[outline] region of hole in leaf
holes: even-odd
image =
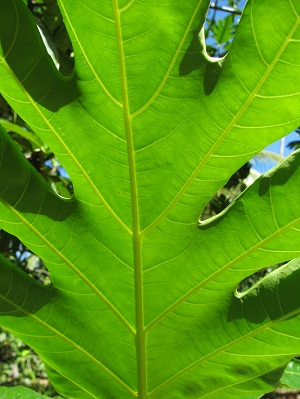
[[[211,0],[210,7],[206,17],[205,32],[207,51],[208,55],[212,57],[223,57],[228,52],[232,42],[244,7],[246,3],[246,0],[233,0],[229,1],[219,0],[215,1]]]
[[[283,138],[271,144],[264,150],[260,151],[257,155],[244,165],[235,173],[231,177],[227,183],[221,188],[207,205],[201,215],[200,220],[203,221],[211,217],[216,215],[226,208],[242,191],[249,186],[259,177],[264,173],[275,166],[296,149],[300,148],[300,142],[299,138],[300,134],[300,127]]]
[[[27,160],[49,184],[53,191],[65,198],[71,198],[73,194],[73,185],[66,171],[57,159],[51,150],[27,125],[11,108],[6,102],[3,97],[0,97],[0,123],[17,145],[19,149]],[[46,285],[52,285],[50,275],[43,261],[16,237],[0,229],[0,253],[7,259],[41,284]]]
[[[53,190],[60,196],[68,199],[72,197],[73,193],[73,186],[70,178],[67,172],[64,168],[59,161],[50,150],[45,153],[41,150],[37,150],[33,152],[25,155],[28,160],[43,177],[49,184]]]
[[[300,127],[294,131],[288,134],[284,137],[270,144],[262,151],[257,154],[251,161],[252,167],[261,173],[264,173],[273,167],[280,162],[287,156],[292,152],[300,148],[300,142],[299,138],[300,132]]]
[[[239,293],[243,293],[250,289],[250,288],[272,272],[287,263],[285,262],[277,265],[273,265],[263,268],[242,280],[238,286],[237,288],[237,292]]]
[[[28,126],[11,108],[7,103],[3,97],[0,97],[0,123],[14,141],[29,162],[41,175],[48,183],[51,186],[52,190],[62,197],[69,199],[73,196],[73,186],[70,178],[67,172],[58,159],[57,159],[52,151]]]
[[[0,253],[13,264],[18,267],[37,281],[41,284],[48,286],[52,284],[49,272],[46,267],[43,261],[29,249],[16,237],[5,231],[1,229],[0,232]]]
[[[243,191],[247,188],[247,184],[245,181],[248,177],[250,172],[251,164],[248,162],[240,168],[237,172],[233,174],[226,184],[220,189],[212,199],[206,206],[203,211],[200,217],[201,222],[209,218],[218,214],[226,208],[232,201],[235,198]]]
[[[34,0],[28,0],[28,7],[33,16],[45,46],[55,65],[62,75],[69,76],[72,72],[74,68],[74,55],[70,38],[66,29],[61,12],[56,1],[42,2]]]

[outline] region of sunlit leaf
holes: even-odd
[[[223,60],[209,59],[198,37],[209,4],[208,0],[94,1],[60,0],[59,4],[71,39],[76,61],[73,74],[66,78],[57,71],[44,46],[33,19],[22,0],[2,0],[0,4],[0,92],[20,116],[53,151],[67,171],[74,186],[74,195],[70,200],[59,197],[27,161],[4,130],[0,129],[0,227],[17,237],[44,261],[51,276],[52,286],[41,285],[1,257],[0,302],[0,323],[31,346],[44,360],[51,380],[60,394],[73,398],[116,399],[217,399],[258,397],[276,387],[289,360],[300,353],[300,260],[299,151],[260,178],[219,215],[199,225],[198,218],[207,203],[237,169],[268,145],[300,125],[300,2],[296,0],[253,0],[248,2],[229,53]],[[243,279],[261,268],[294,259],[290,263],[276,270],[243,294],[237,294],[236,288]]]

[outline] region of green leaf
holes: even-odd
[[[212,29],[213,33],[213,37],[219,47],[221,45],[224,43],[228,43],[227,42],[232,39],[232,32],[234,28],[234,20],[232,15],[228,15],[227,17],[218,19],[215,24],[214,24]]]
[[[294,360],[290,361],[285,370],[281,380],[281,384],[282,386],[294,389],[299,389],[300,385],[300,360],[298,359],[292,359]]]
[[[44,261],[51,275],[52,287],[41,286],[1,257],[0,302],[0,323],[35,349],[45,362],[50,377],[59,393],[72,398],[117,399],[201,399],[258,397],[276,387],[289,360],[300,353],[299,231],[300,215],[299,190],[299,151],[292,155],[254,183],[221,214],[199,225],[199,216],[207,203],[237,169],[266,146],[300,125],[300,15],[299,0],[253,0],[248,2],[231,48],[225,59],[210,60],[198,35],[209,4],[208,0],[127,1],[123,0],[89,1],[60,0],[59,4],[71,39],[76,61],[74,72],[68,77],[62,76],[56,69],[44,46],[31,15],[21,0],[2,0],[0,6],[0,92],[20,116],[51,149],[66,168],[74,185],[74,198],[60,198],[26,160],[4,130],[0,129],[0,227],[17,237]],[[242,294],[235,293],[239,282],[261,268],[296,258]]]
[[[47,397],[39,394],[28,388],[22,387],[0,387],[0,391],[1,399],[47,399]]]
[[[21,137],[26,139],[27,140],[32,143],[34,149],[35,148],[43,148],[43,143],[40,139],[34,132],[30,132],[27,130],[16,124],[10,122],[4,119],[0,119],[0,123],[3,128],[7,131],[9,131],[13,132],[17,134]]]

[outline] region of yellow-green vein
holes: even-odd
[[[185,301],[191,296],[207,284],[212,281],[231,267],[235,264],[239,262],[264,245],[270,241],[283,233],[288,230],[292,228],[300,222],[300,218],[297,219],[278,230],[266,238],[260,241],[255,245],[241,254],[218,270],[193,288],[162,313],[155,319],[146,326],[147,331],[154,327],[158,323],[169,314],[178,306]]]
[[[86,284],[106,305],[115,315],[130,332],[134,335],[135,331],[125,318],[122,315],[112,304],[95,286],[95,285],[90,282],[85,275],[78,270],[73,263],[68,260],[62,253],[47,240],[46,237],[36,230],[17,210],[7,203],[2,199],[1,201],[22,223],[24,225],[34,233],[38,238],[41,241],[57,256]]]
[[[252,376],[249,378],[245,378],[241,381],[237,381],[237,382],[226,385],[225,388],[223,385],[221,388],[215,389],[203,395],[201,395],[201,399],[203,399],[206,397],[216,393],[216,392],[220,392],[220,397],[222,397],[223,396],[221,391],[225,389],[228,390],[228,388],[233,388],[243,383],[257,380],[259,378],[264,376],[265,374],[265,372],[263,371],[256,375]],[[278,366],[277,364],[274,368],[269,369],[269,373],[270,372],[277,370],[280,367],[286,366],[287,362],[287,360],[290,360],[290,356],[289,358],[285,360],[286,361],[282,363]],[[245,392],[243,390],[243,396]],[[199,398],[196,399],[200,399],[200,396]],[[245,377],[244,374],[243,377]]]
[[[0,59],[6,68],[13,77],[15,81],[28,99],[28,101],[35,109],[37,113],[48,127],[51,132],[57,140],[65,150],[83,176],[91,187],[97,196],[104,205],[109,212],[113,217],[122,227],[129,235],[133,234],[126,224],[119,218],[100,193],[96,186],[92,180],[72,153],[68,147],[58,134],[55,129],[50,122],[44,115],[35,102],[29,94],[24,88],[9,66],[1,56]]]
[[[119,11],[120,13],[125,11],[129,9],[136,1],[137,0],[130,0],[125,6],[119,9]]]
[[[96,80],[102,89],[107,95],[115,104],[121,108],[122,108],[122,104],[114,98],[111,94],[107,89],[100,79],[89,59],[86,53],[76,32],[65,8],[63,4],[63,2],[59,1],[60,6],[63,11],[65,17],[68,22],[69,25],[75,38],[86,61]]]
[[[269,75],[271,71],[283,52],[291,38],[294,34],[300,23],[300,18],[294,25],[290,32],[286,37],[283,43],[271,62],[266,69],[261,78],[258,82],[246,101],[230,122],[227,127],[219,137],[201,161],[198,166],[174,198],[161,214],[147,227],[140,234],[146,234],[154,228],[173,208],[177,204],[179,200],[194,181],[202,169],[214,154],[219,147],[222,143],[225,138],[236,124],[237,121],[242,117],[244,113],[248,108],[251,103]],[[230,51],[228,55],[230,57]]]
[[[193,24],[201,6],[204,0],[200,0],[194,12],[188,25],[176,51],[163,79],[155,92],[152,96],[142,107],[132,114],[132,118],[136,117],[137,116],[150,106],[150,105],[155,99],[157,97],[164,86],[172,70],[186,40],[188,34],[191,33],[191,28]]]
[[[15,308],[42,326],[73,347],[80,352],[89,359],[96,365],[108,374],[112,378],[122,386],[125,390],[131,394],[131,396],[136,397],[136,393],[115,374],[104,365],[91,355],[69,338],[53,327],[46,323],[36,316],[26,311],[22,308],[18,306],[7,298],[0,295],[1,298]],[[85,391],[81,386],[80,388]]]
[[[300,308],[292,311],[285,315],[280,317],[277,319],[270,322],[263,326],[262,326],[235,340],[234,340],[213,352],[194,362],[176,374],[171,377],[149,393],[149,398],[157,393],[174,381],[181,377],[183,375],[188,372],[193,368],[198,366],[202,363],[211,358],[221,353],[231,347],[241,342],[258,334],[263,331],[284,320],[297,316],[300,312]]]

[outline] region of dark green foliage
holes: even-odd
[[[0,329],[0,386],[12,386],[23,385],[34,389],[41,393],[47,393],[49,396],[55,393],[48,380],[45,368],[40,358],[26,345],[19,339],[13,336],[4,329]]]
[[[50,0],[46,1],[40,0],[28,0],[28,7],[34,16],[37,24],[42,31],[52,51],[60,66],[60,72],[64,75],[68,76],[72,72],[74,65],[74,57],[71,42],[63,21],[61,13],[56,0]]]

